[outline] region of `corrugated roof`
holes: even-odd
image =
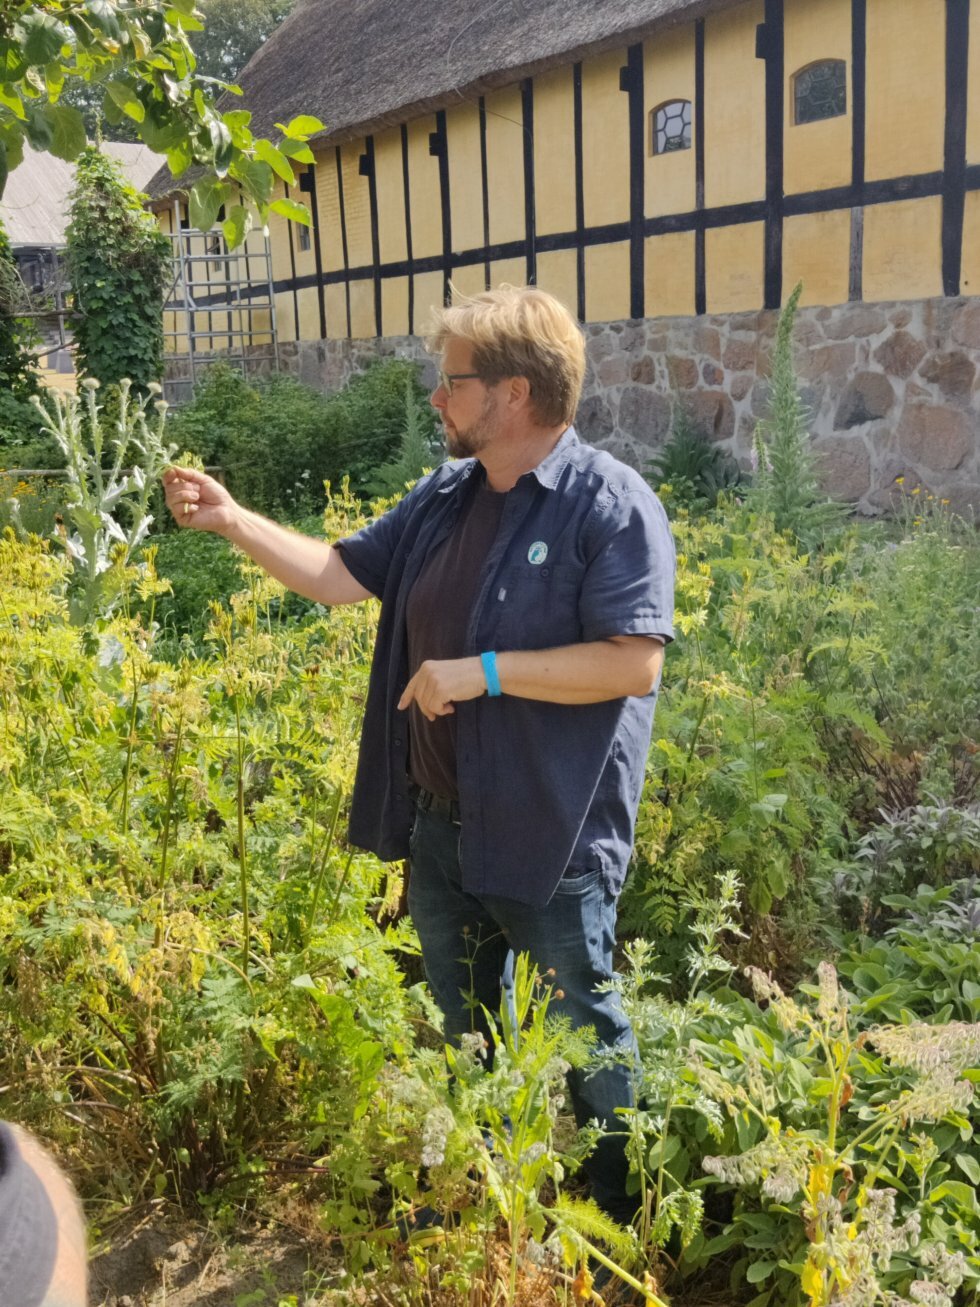
[[[301,0],[297,7],[256,53],[238,79],[245,98],[227,97],[222,107],[246,107],[253,113],[252,130],[260,135],[272,135],[275,121],[285,122],[299,113],[313,114],[326,124],[320,143],[355,138],[506,85],[560,63],[620,47],[668,25],[686,22],[741,0],[449,0]],[[160,198],[176,189],[168,169],[163,168],[146,189],[151,197]]]
[[[31,246],[64,247],[69,193],[74,182],[75,165],[47,153],[37,152],[26,146],[22,163],[9,174],[0,205],[0,214],[13,247]],[[162,157],[141,144],[104,142],[101,150],[119,164],[128,180],[139,190],[144,190],[152,177],[160,168]]]

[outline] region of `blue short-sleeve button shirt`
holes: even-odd
[[[595,704],[563,705],[509,697],[481,698],[456,705],[458,785],[461,816],[461,864],[464,887],[472,893],[506,896],[535,906],[547,902],[567,868],[601,868],[612,891],[621,888],[632,845],[657,692]],[[665,513],[657,497],[638,474],[608,454],[584,445],[570,427],[545,459],[509,491],[496,540],[484,563],[463,654],[556,647],[626,634],[672,638],[674,548]],[[474,459],[445,464],[417,484],[390,512],[338,545],[350,573],[382,601],[352,806],[350,838],[387,861],[406,857],[413,815],[409,786],[407,720],[395,707],[408,679],[406,615],[407,596],[428,555],[451,533],[462,506],[484,472]]]

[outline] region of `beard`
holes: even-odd
[[[496,400],[494,394],[487,393],[481,412],[467,428],[461,428],[443,418],[443,422],[446,444],[449,455],[454,458],[475,457],[490,443],[496,433]]]

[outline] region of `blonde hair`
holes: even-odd
[[[527,378],[536,419],[545,426],[571,422],[578,406],[585,370],[585,349],[582,331],[570,312],[553,296],[537,288],[503,285],[496,289],[461,299],[457,304],[434,310],[427,345],[431,352],[440,354],[449,338],[463,339],[472,346],[473,368],[488,384],[517,376]]]

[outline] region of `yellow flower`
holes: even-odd
[[[921,494],[921,487],[915,487],[911,492],[913,496]]]
[[[904,476],[899,476],[895,478],[895,484],[900,486],[904,485],[905,480]]]
[[[947,498],[945,498],[940,501],[942,505],[947,506],[950,504],[950,500]]]

